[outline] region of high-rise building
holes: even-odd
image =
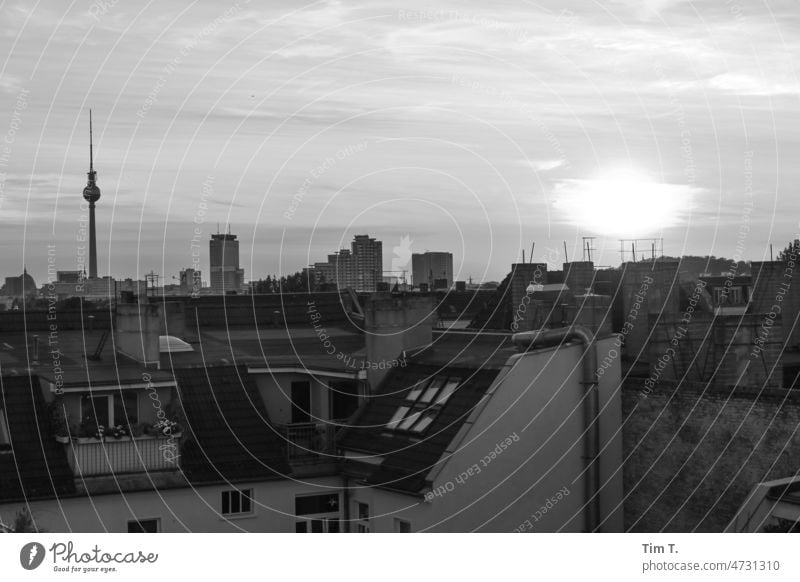
[[[362,292],[373,292],[377,290],[378,283],[382,282],[382,242],[365,235],[356,235],[349,249],[342,249],[333,254],[329,254],[326,263],[314,263],[314,271],[317,284],[324,283],[328,284],[335,283],[337,287],[341,289],[349,287]]]
[[[89,265],[89,279],[97,279],[97,262],[96,239],[95,212],[95,204],[102,194],[96,184],[96,173],[93,169],[92,117],[90,109],[90,165],[87,185],[83,191],[83,197],[89,204]]]
[[[453,257],[452,253],[446,252],[426,252],[419,254],[412,254],[412,279],[414,287],[418,288],[423,284],[427,285],[428,289],[449,289],[453,283]]]
[[[356,235],[351,245],[354,267],[354,274],[356,281],[354,286],[357,291],[373,291],[377,290],[378,283],[382,282],[383,278],[382,257],[382,242],[370,237],[367,235]]]
[[[244,271],[239,266],[239,242],[236,235],[229,233],[223,234],[212,234],[209,245],[210,279],[212,294],[226,294],[231,292],[240,293],[244,282]]]

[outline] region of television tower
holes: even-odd
[[[89,260],[89,279],[97,279],[97,262],[96,239],[95,212],[95,204],[102,194],[96,184],[96,173],[93,168],[92,120],[91,111],[90,109],[90,166],[88,174],[88,182],[83,191],[83,197],[89,204],[90,222],[89,227],[90,231],[89,236],[90,253]]]

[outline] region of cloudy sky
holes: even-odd
[[[379,1],[257,2],[53,2],[4,2],[0,8],[0,275],[19,273],[24,263],[39,282],[45,280],[48,245],[54,245],[57,269],[77,269],[82,192],[88,164],[88,111],[94,110],[95,164],[102,193],[98,206],[99,273],[139,277],[152,270],[170,278],[192,263],[192,238],[202,240],[202,270],[207,274],[207,238],[228,223],[239,237],[246,278],[296,270],[347,244],[355,233],[368,233],[384,241],[384,269],[401,268],[408,235],[412,251],[450,250],[460,279],[498,280],[534,241],[534,259],[561,265],[565,240],[570,259],[580,258],[584,236],[594,236],[596,263],[618,265],[620,238],[664,238],[664,253],[768,258],[770,241],[780,248],[800,231],[798,202],[800,9],[796,3],[660,0],[396,3]]]

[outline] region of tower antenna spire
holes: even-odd
[[[83,197],[89,206],[89,273],[89,279],[97,279],[96,233],[95,220],[95,204],[101,196],[101,192],[96,183],[96,174],[93,168],[93,146],[92,115],[90,110],[90,165],[87,185],[83,191]]]
[[[92,133],[93,135],[92,126],[92,111],[91,108],[89,112],[90,114],[90,174],[94,174],[93,167],[93,144]]]

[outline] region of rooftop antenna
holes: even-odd
[[[569,262],[568,258],[566,241],[565,240],[563,241],[565,256],[565,262]]]
[[[219,224],[217,221],[217,234],[219,234]]]
[[[525,249],[522,249],[522,263],[524,264],[526,263],[525,256]]]
[[[773,246],[771,242],[770,244],[770,260],[772,263],[773,259]]]
[[[582,237],[583,243],[583,250],[584,260],[591,262],[592,260],[592,253],[595,249],[594,245],[594,241],[596,237]]]
[[[532,242],[531,246],[530,255],[530,262],[533,263],[533,259],[534,253],[535,242]]]
[[[631,242],[631,248],[632,252],[633,262],[636,262],[635,246],[635,242]]]

